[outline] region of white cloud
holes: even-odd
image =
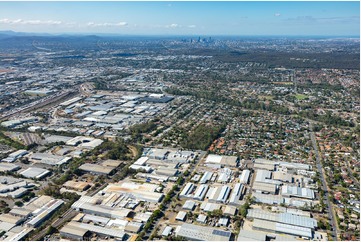
[[[196,25],[189,25],[188,28],[196,28]]]
[[[18,19],[14,20],[6,19],[0,19],[0,24],[9,24],[13,25],[17,24],[28,25],[59,25],[64,23],[62,21],[48,20],[28,20]]]
[[[281,16],[281,14],[279,13],[275,13],[274,16],[277,17]]]
[[[86,25],[92,27],[119,27],[126,26],[127,24],[127,22],[110,23],[98,23],[90,22]]]
[[[174,24],[166,25],[166,28],[174,28],[181,27],[181,25],[173,23]]]

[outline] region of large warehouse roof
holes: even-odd
[[[229,241],[231,236],[231,232],[213,228],[184,223],[180,226],[177,227],[176,234],[178,236],[184,237],[190,240],[209,241]]]

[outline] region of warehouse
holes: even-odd
[[[61,200],[56,199],[52,200],[39,209],[35,210],[32,214],[36,216],[30,220],[27,224],[27,226],[35,228],[39,226],[53,214],[64,202]]]
[[[166,226],[163,231],[161,235],[164,236],[169,236],[171,233],[173,229],[172,227],[168,226]]]
[[[147,162],[149,159],[148,157],[140,157],[138,160],[133,163],[135,165],[144,166]]]
[[[49,171],[45,169],[35,167],[31,167],[19,173],[23,176],[27,178],[32,178],[41,179],[50,174],[50,171]]]
[[[80,170],[91,173],[97,175],[107,175],[111,174],[114,169],[114,167],[108,167],[96,164],[87,163],[82,165],[79,168]]]
[[[209,187],[207,186],[209,185],[202,184],[202,186],[201,184],[195,192],[195,194],[193,198],[196,200],[203,201],[204,197],[205,197]]]
[[[206,171],[203,175],[200,181],[201,184],[204,184],[208,182],[211,178],[213,174],[213,172]]]
[[[218,202],[225,203],[227,199],[229,196],[231,189],[227,186],[226,185],[222,187],[219,195],[216,201]]]
[[[220,204],[208,202],[205,201],[201,204],[200,208],[206,212],[211,212],[215,210],[217,210],[221,208],[221,205]]]
[[[159,189],[159,185],[158,185],[147,183],[122,182],[124,183],[109,184],[103,191],[106,193],[113,193],[125,195],[130,195],[136,199],[143,201],[156,203],[160,202],[163,198],[164,194],[156,191]]]
[[[0,172],[5,172],[9,171],[12,172],[20,169],[21,167],[17,165],[13,164],[5,163],[0,163]]]
[[[251,195],[255,198],[255,202],[263,203],[272,205],[275,204],[279,204],[284,203],[284,198],[282,196],[266,194],[258,193],[254,193]]]
[[[152,167],[148,166],[147,166],[132,164],[133,165],[129,166],[129,168],[134,170],[137,171],[143,171],[147,173],[149,173],[153,171]]]
[[[238,164],[238,157],[234,156],[223,156],[211,154],[207,156],[205,163],[208,164],[213,165],[217,165],[220,167],[226,167],[224,166],[231,167],[236,167]]]
[[[19,150],[17,151],[16,151],[8,155],[8,158],[4,159],[3,160],[3,161],[12,162],[13,162],[19,158],[23,157],[24,155],[28,154],[28,151],[24,150]]]
[[[87,223],[92,222],[92,223],[100,226],[104,226],[111,220],[108,218],[99,216],[88,214],[87,214],[82,218],[82,222]]]
[[[143,223],[137,222],[131,221],[133,222],[128,222],[124,229],[125,229],[126,232],[133,233],[137,233],[142,229],[143,225]]]
[[[181,198],[185,198],[190,197],[192,192],[194,188],[194,184],[192,183],[187,183],[185,187],[183,189],[179,196]]]
[[[68,181],[63,184],[63,187],[69,189],[82,192],[83,191],[84,191],[91,187],[91,186],[88,182],[76,181]]]
[[[72,208],[78,211],[88,214],[109,218],[122,219],[128,216],[131,211],[130,209],[126,209],[124,208],[120,209],[115,207],[110,207],[102,205],[97,205],[89,202],[83,201],[86,199],[82,199],[83,197],[76,202],[72,204]]]
[[[187,200],[182,207],[183,209],[192,211],[195,207],[196,203],[195,202],[191,200]]]
[[[317,222],[315,219],[308,217],[300,216],[289,213],[275,213],[269,212],[265,210],[259,209],[249,209],[247,214],[247,218],[257,219],[285,224],[313,229],[317,228]]]
[[[250,176],[250,170],[243,170],[240,176],[239,175],[240,183],[244,184],[248,184],[248,183]]]
[[[66,163],[70,160],[71,160],[71,157],[67,157],[63,156],[54,155],[46,153],[35,153],[31,155],[30,154],[29,161],[36,163],[40,163],[50,165],[52,166],[65,164]]]
[[[76,240],[80,240],[81,236],[83,238],[88,231],[96,234],[99,236],[101,236],[113,238],[116,240],[123,240],[125,235],[124,231],[114,229],[97,226],[91,224],[87,224],[71,221],[60,230],[60,232],[61,236],[71,238],[76,238]]]
[[[311,239],[313,238],[313,234],[311,229],[303,227],[295,226],[287,224],[283,224],[275,222],[268,221],[256,219],[254,219],[252,228],[256,229],[269,232],[277,232],[283,234],[289,234],[291,235],[305,237]]]
[[[168,168],[159,168],[154,172],[158,175],[172,176],[176,176],[178,173],[178,169]]]
[[[293,182],[293,178],[292,174],[286,172],[280,171],[275,171],[277,172],[273,172],[273,179],[276,180],[284,182],[292,183]]]
[[[231,205],[237,206],[240,205],[240,201],[243,195],[244,191],[244,185],[240,183],[236,183],[230,196],[229,203]]]
[[[275,169],[275,165],[273,164],[265,164],[255,163],[253,167],[255,169],[261,169],[270,171],[274,171]]]
[[[186,218],[187,213],[184,211],[179,211],[178,214],[177,214],[175,219],[179,221],[180,221],[184,222]]]
[[[259,232],[261,231],[245,230],[241,229],[238,236],[237,241],[266,241],[267,234],[265,233]]]
[[[275,184],[261,183],[257,183],[255,182],[252,188],[253,191],[260,193],[265,193],[276,194],[277,190],[277,186]]]
[[[218,229],[213,229],[215,228],[201,226],[185,223],[177,227],[175,232],[177,236],[180,236],[185,238],[189,240],[198,241],[230,241],[231,233],[231,232]]]
[[[315,194],[313,190],[308,188],[303,188],[295,186],[284,185],[283,187],[282,185],[282,196],[289,197],[297,197],[301,198],[310,199],[312,200],[315,199]]]

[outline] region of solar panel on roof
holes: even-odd
[[[212,234],[221,236],[225,236],[228,237],[229,236],[229,232],[218,230],[213,230]]]

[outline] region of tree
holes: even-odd
[[[15,204],[16,206],[21,207],[23,206],[23,202],[19,201],[16,201]]]

